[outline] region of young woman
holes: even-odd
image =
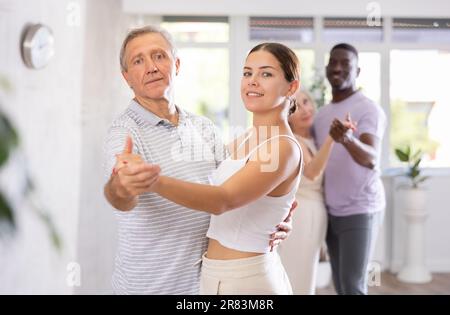
[[[174,202],[189,208],[212,213],[211,222],[207,235],[210,239],[208,248],[202,259],[201,294],[292,294],[290,283],[276,251],[271,253],[268,241],[269,235],[274,232],[274,227],[288,215],[298,187],[302,170],[302,151],[288,124],[288,111],[292,103],[292,98],[299,86],[298,59],[290,49],[278,43],[264,43],[253,48],[248,55],[245,63],[241,85],[241,97],[247,109],[253,113],[253,129],[243,137],[236,139],[231,145],[230,157],[222,162],[212,177],[213,185],[206,185],[187,182],[161,175],[153,187],[153,191]]]

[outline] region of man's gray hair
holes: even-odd
[[[165,30],[159,27],[155,26],[145,26],[139,28],[133,29],[128,33],[122,44],[120,52],[120,65],[122,71],[127,71],[126,57],[125,55],[127,46],[129,42],[135,38],[148,34],[157,33],[161,35],[168,43],[171,49],[172,54],[174,58],[177,58],[177,50],[175,46],[171,35]]]

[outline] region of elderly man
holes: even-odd
[[[207,246],[206,234],[211,216],[205,212],[195,211],[173,203],[150,191],[160,171],[169,176],[192,182],[208,183],[208,177],[226,156],[226,150],[211,121],[184,111],[173,103],[173,81],[180,68],[180,62],[170,36],[167,32],[155,27],[144,27],[130,32],[123,42],[120,59],[123,76],[135,95],[129,106],[111,125],[105,145],[105,170],[107,177],[104,193],[109,202],[117,211],[119,234],[118,249],[112,283],[115,294],[199,294],[200,259]],[[279,230],[270,241],[275,245],[290,231],[290,218],[281,224]],[[124,166],[115,169],[115,164]]]

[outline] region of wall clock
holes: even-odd
[[[21,45],[23,59],[26,66],[33,69],[40,69],[44,67],[49,63],[52,58],[54,54],[54,37],[52,32],[50,28],[44,25],[40,24],[36,24],[28,27],[25,31]]]

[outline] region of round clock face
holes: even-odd
[[[29,27],[26,31],[24,39],[22,45],[23,55],[24,61],[27,66],[31,68],[38,69],[45,67],[50,61],[54,54],[54,38],[51,30],[47,27],[41,24],[37,24]]]

